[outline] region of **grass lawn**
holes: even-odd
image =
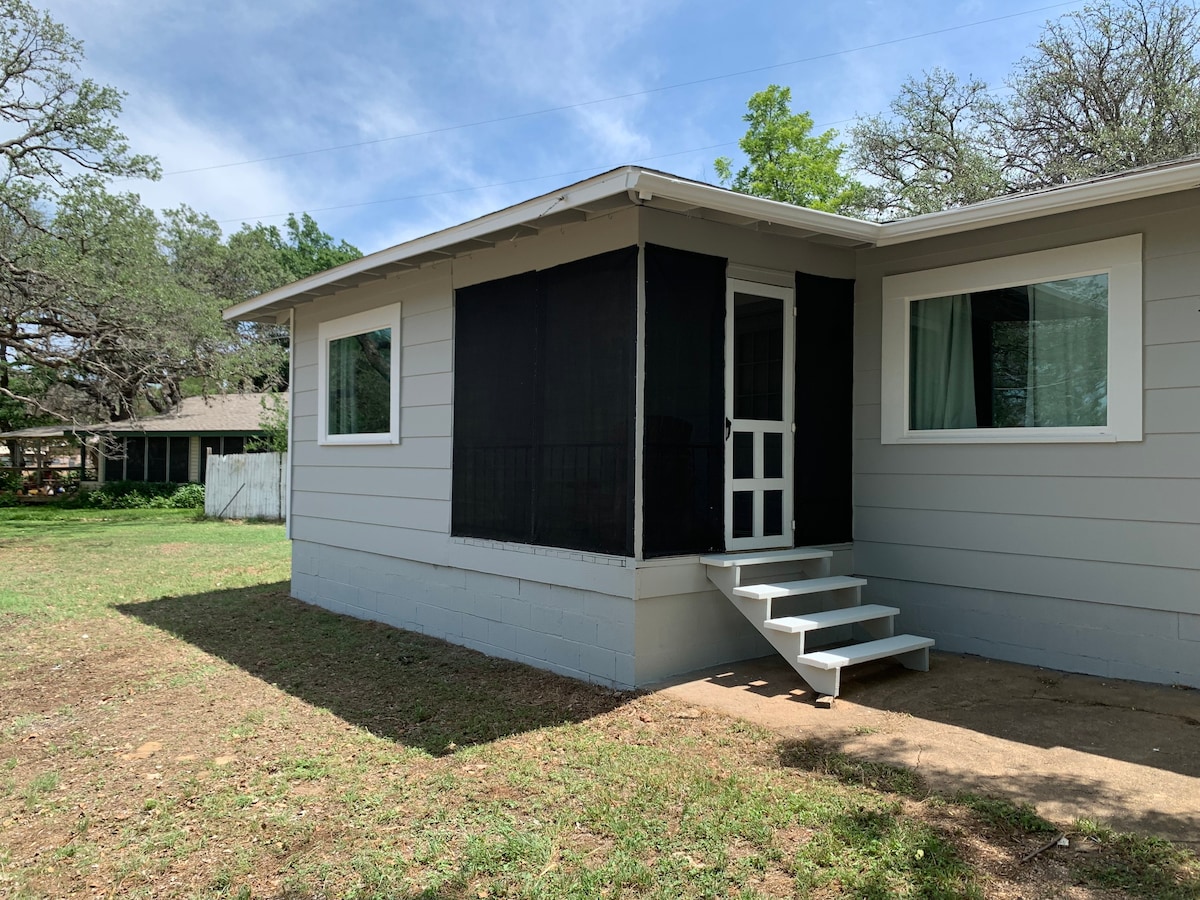
[[[656,695],[630,695],[586,685],[416,635],[310,608],[287,598],[289,549],[280,526],[196,521],[188,511],[73,511],[0,509],[0,897],[400,898],[1107,897],[1194,898],[1200,896],[1197,859],[1163,842],[1090,828],[1095,853],[1046,852],[1021,860],[1056,836],[1058,829],[1027,810],[982,797],[930,797],[914,773],[865,763]]]

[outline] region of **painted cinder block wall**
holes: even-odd
[[[934,637],[942,649],[1103,676],[1200,686],[1200,191],[1190,191],[891,247],[859,251],[856,293],[855,400],[855,566],[870,582],[863,596],[901,607],[900,628]],[[880,442],[881,279],[885,276],[1115,237],[1143,233],[1144,441],[1118,444],[884,445]]]

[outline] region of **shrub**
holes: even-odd
[[[204,485],[194,483],[182,484],[129,481],[107,482],[98,488],[81,495],[78,500],[78,505],[90,508],[111,509],[202,509],[204,505]]]
[[[0,469],[0,493],[14,493],[22,487],[23,481],[22,470],[5,467]]]

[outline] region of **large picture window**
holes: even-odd
[[[318,417],[320,443],[397,443],[399,439],[399,379],[400,305],[395,305],[323,323],[319,326]]]
[[[1141,238],[1136,236],[885,278],[882,437],[885,443],[953,441],[1136,440],[1141,439]]]

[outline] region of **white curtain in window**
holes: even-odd
[[[910,427],[915,430],[972,428],[977,426],[972,339],[972,312],[970,295],[955,295],[918,301],[911,304],[910,393]]]
[[[1107,315],[1106,304],[1097,310],[1084,289],[1102,277],[1035,285],[1028,287],[1030,314],[1028,335],[1029,347],[1025,427],[1057,427],[1103,425],[1106,421],[1107,379]],[[1107,284],[1100,280],[1101,288],[1106,290]]]
[[[356,336],[330,341],[328,348],[329,358],[328,429],[330,434],[352,434],[358,432],[358,405],[354,401],[358,357],[360,353]]]

